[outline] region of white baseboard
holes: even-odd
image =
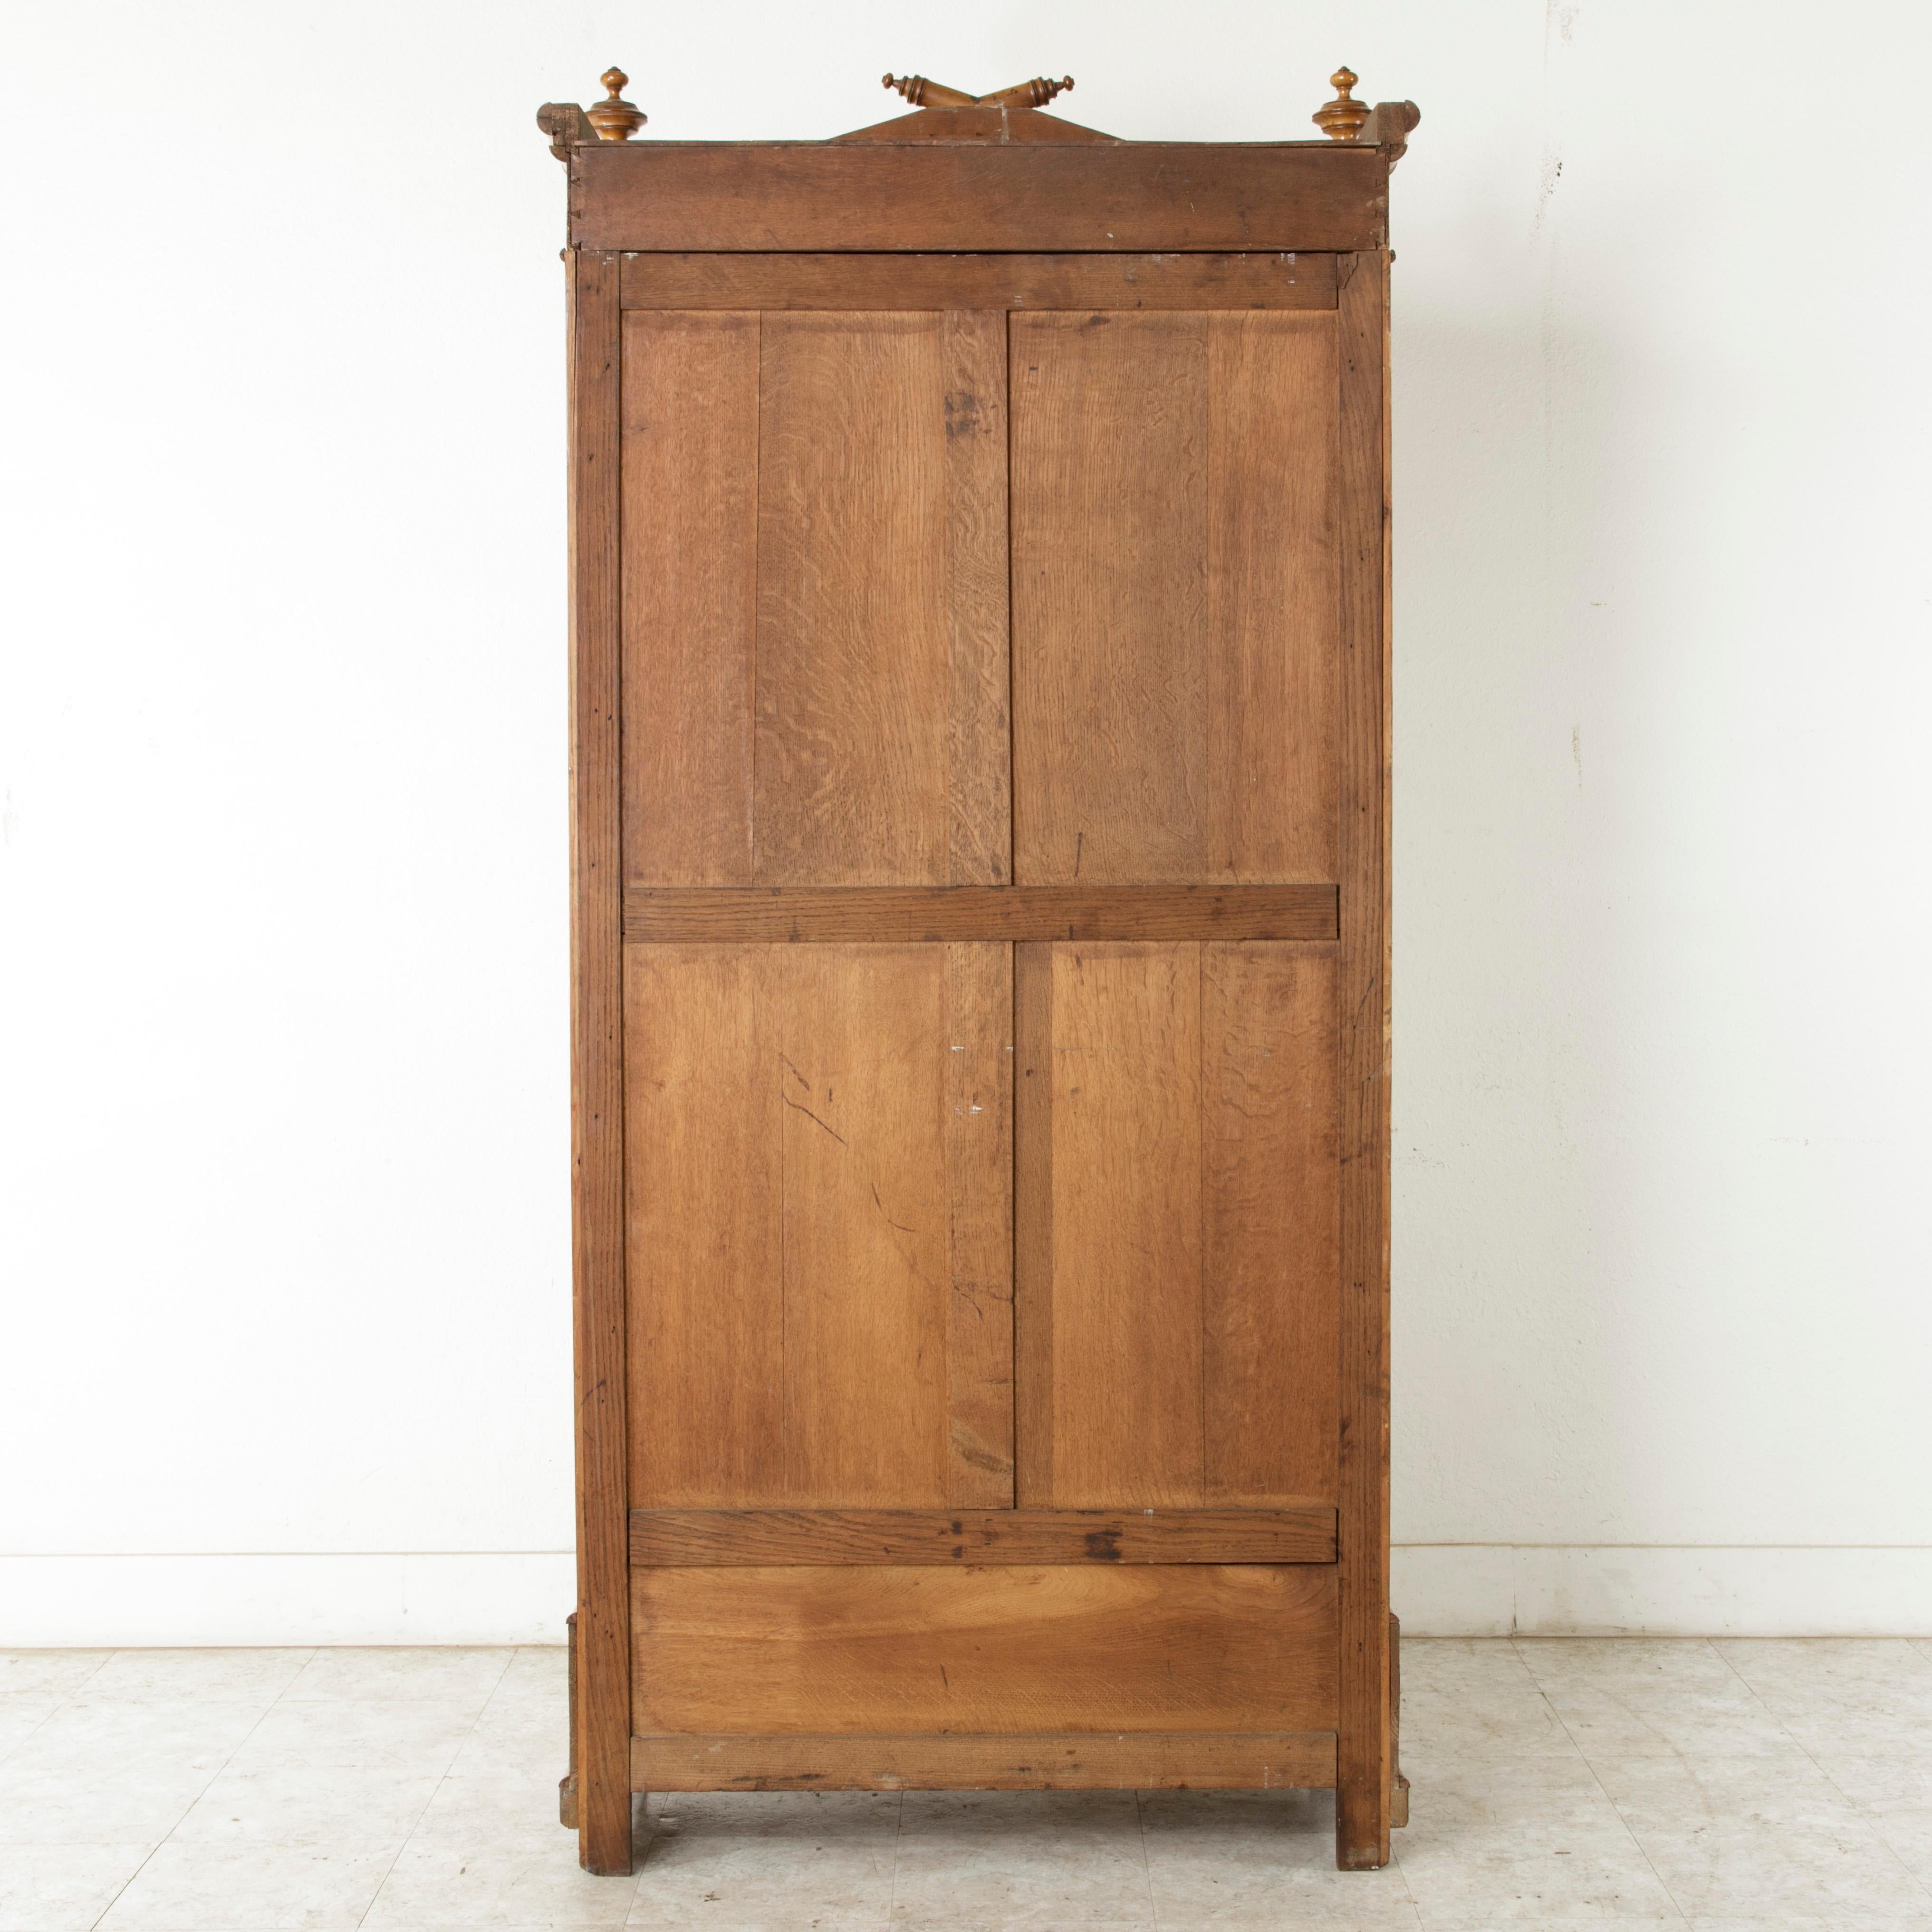
[[[568,1552],[478,1552],[449,1554],[182,1555],[0,1556],[0,1648],[247,1646],[555,1644],[564,1641],[564,1620],[575,1604],[574,1557]]]
[[[558,1643],[574,1598],[574,1559],[568,1552],[445,1554],[188,1555],[0,1556],[0,1648]],[[1776,1636],[1932,1634],[1932,1550],[1469,1545],[1398,1545],[1393,1553],[1392,1600],[1408,1635],[1617,1634]]]
[[[1408,1544],[1393,1550],[1391,1599],[1406,1635],[1932,1636],[1932,1548],[1697,1547]]]

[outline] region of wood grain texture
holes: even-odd
[[[1332,941],[1340,934],[1336,887],[1326,884],[1258,886],[687,889],[631,886],[626,893],[626,938],[634,942],[704,940],[898,944],[964,940],[994,940],[1210,939]]]
[[[626,652],[632,706],[626,721],[626,861],[632,881],[656,885],[998,884],[1010,876],[1004,329],[996,316],[958,313],[840,314],[639,310],[626,320]]]
[[[1339,313],[1342,646],[1341,1038],[1340,1054],[1342,1150],[1340,1536],[1342,1603],[1336,1809],[1337,1862],[1345,1868],[1379,1868],[1389,1860],[1391,1751],[1388,1639],[1389,1433],[1389,906],[1390,660],[1388,648],[1388,281],[1386,257],[1362,254],[1344,287]]]
[[[1206,319],[1188,314],[1016,314],[1012,317],[1015,878],[1026,884],[1172,880],[1204,877],[1207,374]]]
[[[1030,145],[647,142],[570,150],[572,238],[580,247],[654,251],[862,251],[1170,252],[1333,251],[1381,248],[1385,233],[1387,160],[1379,151],[1307,143],[1234,146],[1154,142]]]
[[[1016,1492],[1024,1508],[1258,1505],[1336,1497],[1340,1190],[1336,949],[1273,944],[1063,945],[1020,948],[1015,1013],[1018,1102],[1015,1135],[1019,1453]]]
[[[1253,882],[1333,878],[1336,863],[1339,651],[1334,500],[1335,344],[1333,318],[1313,314],[1016,314],[1010,322],[1013,380],[1013,638],[1016,878],[1028,884],[1222,879]]]
[[[1016,1502],[1035,1508],[1054,1496],[1054,1166],[1053,946],[1046,944],[1020,944],[1014,946],[1014,1276]]]
[[[636,1732],[795,1735],[1190,1730],[1269,1731],[1333,1730],[1335,1695],[1334,1567],[1081,1565],[999,1568],[723,1568],[640,1569],[633,1574],[634,1628],[641,1667],[634,1676]]]
[[[619,516],[620,315],[615,257],[578,253],[571,256],[571,832],[573,1282],[578,1573],[576,1778],[580,1862],[593,1874],[630,1871],[629,1624],[626,1443],[622,972],[620,822]]]
[[[949,875],[947,732],[950,656],[944,592],[947,530],[940,330],[937,316],[783,314],[761,318],[755,755],[760,875],[773,883],[874,884],[946,881]]]
[[[948,1510],[633,1510],[631,1522],[631,1562],[643,1567],[706,1567],[719,1565],[1131,1563],[1324,1563],[1334,1560],[1335,1512],[1332,1505],[1310,1503],[1279,1509],[1120,1511],[953,1508]]]
[[[1022,1460],[1018,1493],[1024,1505],[1181,1507],[1201,1503],[1203,1484],[1199,949],[1193,946],[1055,946],[1052,957],[1050,1064],[1052,1085],[1052,1490],[1037,1489],[1032,1467]]]
[[[748,884],[754,875],[752,710],[758,458],[758,317],[741,314],[642,314],[627,316],[624,326],[624,652],[628,701],[625,714],[626,859],[628,876],[688,886]]]
[[[998,885],[1011,879],[1006,329],[998,312],[951,310],[940,316],[938,340],[944,428],[944,575],[942,592],[947,649],[946,777],[948,817],[947,880],[956,884]]]
[[[638,1789],[661,1791],[860,1790],[1327,1789],[1333,1786],[1336,1742],[1331,1732],[1241,1733],[1171,1731],[1102,1735],[1076,1732],[1042,1735],[910,1736],[639,1736],[632,1740],[633,1780]]]
[[[948,1503],[957,1508],[1010,1508],[1013,1501],[1013,1373],[1012,1216],[1012,962],[1008,948],[986,944],[945,946],[946,1102],[944,1124],[950,1271],[946,1341],[949,1430]]]
[[[759,950],[738,946],[626,948],[632,1496],[640,1505],[699,1506],[783,1497],[788,1493],[784,1415],[785,1115],[769,970]]]
[[[1258,1504],[1298,1495],[1331,1499],[1336,1495],[1340,1168],[1336,949],[1214,944],[1202,948],[1204,1501],[1210,1504]]]
[[[750,254],[680,253],[626,255],[620,274],[626,308],[682,310],[1334,310],[1337,295],[1334,254],[1286,254],[1089,255],[841,254]]]
[[[964,1443],[980,1501],[1002,1498],[1000,1391],[1011,1378],[1005,1225],[1011,1154],[997,1069],[1010,1040],[1006,954],[1000,947],[693,946],[629,947],[628,1137],[633,1406],[631,1490],[640,1506],[944,1506],[959,1496]],[[988,1317],[968,1330],[955,1310],[968,1289]],[[961,1120],[956,1103],[983,1109]]]
[[[1215,315],[1208,319],[1205,706],[1204,871],[1242,879],[1335,877],[1336,864],[1340,653],[1335,507],[1336,382],[1334,325],[1326,316]]]

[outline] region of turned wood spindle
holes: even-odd
[[[620,69],[614,66],[599,77],[607,92],[607,98],[592,105],[587,111],[587,118],[600,140],[608,142],[628,141],[648,117],[622,97],[622,90],[628,82],[628,76]]]
[[[1344,66],[1331,75],[1331,84],[1338,90],[1335,98],[1326,104],[1312,116],[1312,120],[1332,140],[1355,142],[1369,117],[1369,108],[1352,98],[1351,91],[1359,77]]]

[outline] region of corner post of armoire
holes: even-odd
[[[617,253],[572,247],[565,254],[569,274],[570,656],[573,1286],[578,1568],[573,1755],[580,1864],[593,1874],[627,1874],[632,1868],[622,1124],[622,970],[620,790],[620,581],[618,550],[621,321]]]
[[[1336,1793],[1336,1862],[1342,1869],[1376,1868],[1388,1863],[1394,1779],[1389,1571],[1389,1166],[1390,652],[1389,580],[1388,252],[1380,248],[1343,256],[1339,304],[1342,641],[1343,658],[1340,939],[1342,1012],[1342,1144],[1338,1709]]]

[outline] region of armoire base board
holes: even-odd
[[[1336,1738],[1331,1732],[1242,1734],[1202,1732],[926,1736],[634,1736],[632,1742],[632,1783],[639,1791],[803,1790],[1333,1788]]]

